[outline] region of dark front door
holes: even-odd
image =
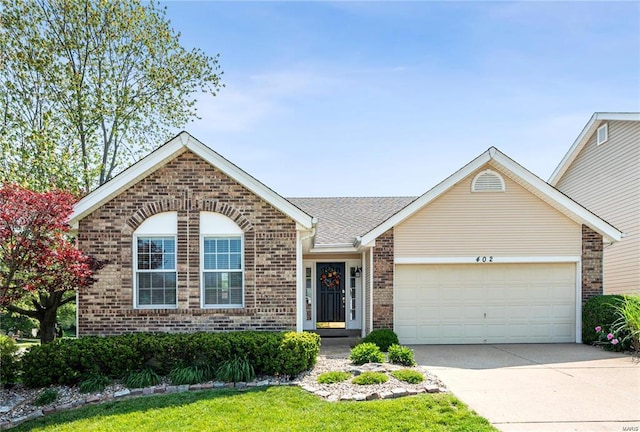
[[[317,321],[320,323],[330,323],[345,322],[345,287],[346,282],[344,278],[345,270],[345,263],[317,263],[317,286],[318,300]]]

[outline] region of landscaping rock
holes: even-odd
[[[366,395],[361,393],[356,393],[358,394],[353,395],[353,399],[357,401],[365,401],[366,399]]]
[[[114,393],[114,397],[118,398],[127,396],[132,392],[128,389],[124,389]]]
[[[395,388],[390,391],[393,393],[393,397],[395,398],[405,396],[407,395],[407,390],[403,388]]]
[[[331,395],[331,393],[327,391],[321,390],[319,390],[315,392],[316,395],[322,397],[322,398],[326,398]]]
[[[239,382],[235,383],[235,388],[238,389],[246,389],[247,387],[247,383],[245,382]]]
[[[438,393],[439,391],[439,386],[435,385],[425,385],[424,388],[427,393]]]
[[[332,402],[337,402],[339,400],[339,396],[335,394],[331,394],[327,399],[327,401]]]
[[[262,381],[258,381],[256,384],[257,387],[261,387],[269,385],[269,380],[260,380]]]

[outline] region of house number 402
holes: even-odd
[[[493,261],[493,256],[479,256],[476,258],[476,262],[481,263],[492,263]]]

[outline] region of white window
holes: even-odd
[[[472,186],[471,188],[472,192],[501,192],[505,191],[505,185],[504,180],[501,175],[496,172],[488,169],[481,172],[476,175],[472,182]]]
[[[144,221],[134,233],[133,255],[134,283],[134,307],[139,308],[177,308],[176,242],[177,226],[177,215],[174,211],[155,215]]]
[[[239,308],[243,307],[244,301],[244,250],[243,231],[232,220],[221,214],[209,212],[201,212],[200,217],[202,280],[201,301],[202,307]]]
[[[608,140],[608,123],[605,123],[597,129],[597,145],[600,145],[604,143]]]

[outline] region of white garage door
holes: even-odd
[[[555,263],[551,264],[504,264],[396,265],[394,303],[394,328],[402,344],[544,343],[555,342],[575,342],[575,305],[576,263]]]

